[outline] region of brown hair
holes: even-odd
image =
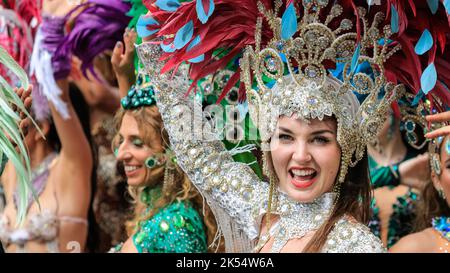
[[[146,206],[141,200],[141,195],[144,187],[133,187],[129,186],[129,192],[132,197],[135,204],[135,211],[133,219],[126,223],[127,233],[131,236],[139,222],[147,220],[153,217],[160,209],[176,201],[188,200],[192,202],[196,210],[203,216],[203,219],[206,229],[208,247],[213,241],[217,231],[217,225],[213,214],[211,210],[197,190],[179,166],[175,166],[174,182],[169,189],[167,186],[160,198],[155,202],[155,206],[148,213],[144,214]],[[152,140],[159,137],[164,150],[169,148],[169,136],[164,128],[161,116],[156,106],[149,107],[143,107],[133,110],[126,110],[120,109],[115,117],[116,130],[119,130],[123,117],[126,113],[132,115],[136,120],[139,125],[140,133],[145,144],[151,146]],[[164,168],[162,165],[160,168],[161,179],[158,180],[157,183],[163,184],[164,178]],[[202,213],[204,205],[204,216]],[[208,251],[214,251],[212,248]],[[115,140],[118,140],[116,135]],[[147,176],[147,181],[150,179]]]
[[[414,229],[417,232],[421,231],[427,228],[431,227],[431,222],[432,218],[442,216],[450,217],[450,209],[448,205],[444,199],[440,197],[438,192],[431,181],[429,181],[422,191],[421,198],[418,205],[417,210],[416,223]]]
[[[303,252],[318,252],[321,250],[334,226],[343,216],[349,216],[358,222],[366,224],[368,222],[370,214],[371,190],[370,179],[368,167],[368,158],[366,153],[362,159],[353,167],[349,168],[345,180],[341,185],[339,197],[331,213],[329,218],[315,233],[305,248]],[[337,180],[335,183],[339,183]]]
[[[335,224],[339,220],[344,216],[349,216],[359,222],[364,223],[368,222],[370,214],[371,190],[370,179],[368,167],[368,162],[367,151],[362,159],[353,167],[350,167],[344,181],[340,188],[338,200],[334,206],[329,218],[315,233],[303,250],[303,252],[320,252]],[[265,152],[265,154],[269,170],[275,174],[271,154],[270,152]],[[336,176],[335,186],[338,182],[339,183]]]
[[[431,179],[430,179],[423,189],[421,194],[421,198],[418,204],[415,224],[414,229],[417,232],[421,231],[432,226],[431,222],[434,217],[446,216],[446,217],[450,216],[450,209],[446,201],[440,196],[433,183]],[[430,150],[429,151],[430,153],[435,152],[431,146],[431,141],[429,145]],[[437,176],[432,167],[430,166],[432,173]],[[438,149],[438,153],[442,152],[439,145]],[[439,153],[439,161],[441,157]],[[444,143],[445,138],[441,143]]]

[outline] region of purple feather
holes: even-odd
[[[66,36],[63,41],[59,46],[53,58],[56,61],[72,54],[78,57],[82,61],[81,70],[86,78],[88,70],[98,79],[97,75],[94,71],[94,58],[106,50],[111,50],[115,47],[116,42],[122,40],[123,33],[132,18],[125,14],[131,9],[131,5],[120,0],[89,0],[89,1],[75,8],[66,16],[66,20],[76,11],[82,10],[73,20],[74,27]]]
[[[32,109],[37,120],[40,121],[47,120],[50,115],[50,110],[49,106],[48,101],[45,95],[43,94],[39,84],[34,84],[35,88],[32,89],[32,93],[31,94],[33,101],[32,105]]]

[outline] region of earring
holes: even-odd
[[[165,152],[166,163],[164,176],[163,187],[163,193],[168,194],[170,194],[170,189],[174,188],[175,180],[176,162],[176,157],[172,150],[171,150],[167,148]]]
[[[436,174],[437,175],[439,176],[441,173],[441,168],[440,164],[439,155],[434,153],[432,153],[431,156],[431,167]]]
[[[438,192],[439,196],[444,200],[446,200],[445,191],[444,193],[443,189],[439,189]]]
[[[267,231],[269,234],[271,223],[271,217],[272,207],[276,207],[276,206],[273,201],[273,199],[275,191],[275,185],[277,181],[277,178],[274,172],[269,166],[266,152],[264,152],[262,157],[263,161],[263,174],[269,178],[269,184],[270,182],[269,191],[269,198],[267,206],[267,218],[266,225]]]
[[[156,153],[158,154],[154,154],[146,159],[145,162],[146,167],[150,169],[152,169],[156,167],[161,166],[164,164],[165,160],[164,161],[165,156],[164,154]]]

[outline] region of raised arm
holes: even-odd
[[[50,103],[51,114],[61,143],[61,149],[60,153],[61,159],[64,159],[67,163],[80,167],[80,172],[84,169],[92,169],[92,152],[90,146],[77,115],[70,100],[69,93],[69,83],[67,79],[61,79],[56,82],[62,91],[61,99],[67,104],[68,112],[70,116],[68,119],[64,119],[54,106]]]
[[[124,44],[120,41],[117,42],[113,51],[111,62],[114,72],[115,72],[119,87],[119,93],[121,98],[126,96],[129,90],[135,81],[135,68],[134,63],[135,49],[134,44],[136,41],[137,35],[133,28],[131,30],[127,28],[123,36]]]
[[[201,103],[185,96],[189,86],[189,82],[185,77],[186,67],[180,67],[179,71],[172,79],[164,75],[159,76],[161,65],[159,61],[159,45],[153,45],[149,43],[144,43],[138,47],[138,55],[144,64],[154,86],[156,94],[158,107],[163,119],[165,128],[170,136],[171,146],[177,157],[177,162],[209,203],[222,230],[230,230],[230,224],[234,225],[231,230],[238,227],[232,238],[224,238],[229,251],[249,251],[252,245],[249,241],[257,238],[259,234],[260,216],[263,201],[268,199],[268,184],[261,181],[248,165],[234,161],[230,152],[226,150],[224,146],[215,133],[205,133],[212,132],[210,124],[203,119]],[[246,238],[248,242],[242,249],[236,249],[235,243],[238,237]]]

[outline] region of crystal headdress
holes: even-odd
[[[290,4],[281,18],[277,17],[281,2],[276,2],[274,10],[268,10],[261,3],[257,6],[264,18],[258,18],[255,37],[256,45],[246,49],[241,60],[241,81],[245,83],[251,115],[258,127],[263,141],[268,141],[274,132],[278,118],[282,115],[291,116],[295,114],[298,118],[322,120],[325,116],[334,116],[338,122],[337,139],[341,147],[342,159],[339,181],[343,182],[349,166],[353,166],[363,157],[367,143],[375,137],[379,128],[384,121],[386,113],[391,103],[398,98],[404,88],[400,85],[396,85],[386,82],[383,71],[384,61],[400,47],[389,48],[387,43],[379,43],[380,39],[387,41],[392,33],[390,27],[386,25],[381,32],[378,27],[384,17],[381,12],[376,14],[371,25],[366,18],[366,10],[361,7],[357,9],[364,30],[358,40],[358,33],[350,31],[354,24],[348,19],[342,19],[338,25],[334,22],[343,12],[341,5],[333,5],[325,19],[321,19],[320,11],[328,6],[328,1],[303,1],[303,16],[297,18],[294,5]],[[327,61],[344,63],[343,82],[333,79],[327,71]],[[264,29],[263,20],[266,20],[274,36],[267,45],[261,45],[261,34]],[[364,62],[370,65],[374,79],[365,73],[355,72],[356,65]],[[368,95],[359,108],[357,100],[352,92]],[[378,94],[383,89],[385,94],[380,100]]]
[[[444,137],[439,137],[431,139],[424,138],[424,135],[428,132],[436,130],[444,126],[448,125],[448,122],[439,122],[431,123],[427,121],[425,117],[428,115],[436,114],[438,109],[445,110],[445,105],[439,97],[431,93],[430,99],[425,98],[419,99],[409,92],[406,92],[400,100],[401,104],[399,106],[405,132],[406,139],[409,145],[417,150],[421,150],[428,145],[429,161],[432,171],[438,175],[441,173],[440,154],[440,150],[443,148],[442,143]],[[448,140],[445,144],[446,151],[450,154],[450,143]]]

